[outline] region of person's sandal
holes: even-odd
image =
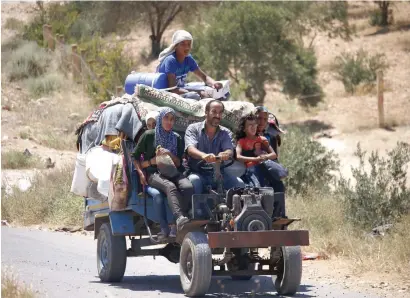
[[[189,222],[189,219],[186,217],[181,215],[176,221],[177,230],[181,230],[183,227],[183,225]]]

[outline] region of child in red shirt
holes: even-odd
[[[236,159],[245,163],[247,170],[245,174],[245,180],[247,180],[249,184],[253,184],[255,188],[260,186],[259,180],[258,182],[252,167],[262,165],[267,168],[269,175],[268,179],[279,180],[287,176],[287,170],[279,164],[274,162],[277,156],[266,137],[257,134],[257,128],[256,115],[250,114],[242,117],[236,136],[237,145],[236,150]]]

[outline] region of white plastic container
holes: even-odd
[[[103,195],[107,197],[108,197],[111,177],[116,165],[117,165],[120,159],[119,155],[117,154],[112,153],[108,152],[104,152],[103,156],[102,154],[103,159],[101,161],[100,170],[100,174],[98,178],[97,191]]]
[[[100,164],[101,157],[104,151],[104,150],[101,146],[97,146],[92,148],[86,153],[86,174],[88,178],[92,181],[97,183],[98,181],[99,172],[101,163]]]
[[[89,180],[86,174],[86,163],[85,154],[78,153],[76,159],[75,167],[71,188],[71,192],[77,195],[85,197],[87,196],[87,189],[89,182]]]

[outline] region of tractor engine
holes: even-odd
[[[270,230],[272,227],[272,217],[274,202],[274,192],[272,188],[242,188],[238,189],[232,189],[227,192],[227,209],[229,209],[231,216],[229,227],[229,230],[240,231],[261,231]]]

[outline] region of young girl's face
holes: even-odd
[[[261,132],[263,132],[265,129],[267,125],[268,121],[268,113],[262,111],[257,114],[258,131]]]
[[[154,129],[156,125],[156,123],[155,119],[151,118],[150,117],[147,121],[147,128],[150,129]]]
[[[189,40],[186,40],[181,42],[176,46],[175,51],[178,56],[180,55],[185,57],[189,55],[191,50],[191,43],[193,43]]]
[[[170,131],[173,127],[175,120],[175,119],[173,115],[174,114],[168,113],[162,118],[162,126],[165,131]]]
[[[255,136],[257,131],[257,124],[255,120],[246,120],[245,127],[244,131],[247,136]]]

